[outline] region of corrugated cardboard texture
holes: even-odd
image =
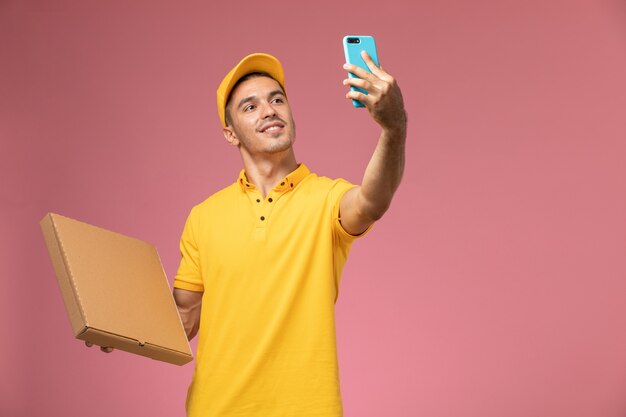
[[[109,346],[155,359],[180,365],[192,360],[193,356],[156,248],[149,243],[68,218],[57,214],[48,213],[40,223],[75,336],[101,346]]]

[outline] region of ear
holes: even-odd
[[[231,126],[227,126],[223,128],[223,133],[226,140],[233,146],[234,146],[238,147],[240,143],[236,135],[236,134]]]

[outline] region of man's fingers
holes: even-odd
[[[371,90],[373,85],[369,81],[361,79],[362,78],[347,78],[349,79],[344,79],[343,84],[347,86],[351,86],[361,88],[365,90],[370,91]]]
[[[389,74],[382,70],[374,64],[368,54],[367,58],[372,63],[367,65],[372,69],[372,72],[369,72],[364,69],[353,64],[344,63],[344,69],[361,79],[369,81],[373,85],[377,86],[379,88],[386,84],[390,84],[394,82],[394,78]],[[362,52],[366,55],[365,51]]]
[[[346,63],[345,65],[344,63],[344,69],[362,79],[368,79],[374,76],[373,75],[373,74],[369,72],[362,68],[355,65]]]
[[[357,90],[358,93],[367,98],[367,102],[374,103],[381,93],[379,86],[373,84],[368,81],[357,78],[351,78],[344,80],[344,85],[355,87],[359,88],[367,92],[367,94]],[[356,99],[360,101],[364,104],[367,103],[360,98],[348,97]],[[356,92],[351,89],[350,92]]]
[[[346,95],[346,98],[351,99],[357,100],[364,104],[366,107],[370,107],[367,105],[370,104],[373,99],[371,95],[367,95],[359,91],[354,91],[350,90]]]
[[[382,79],[384,79],[384,73],[374,62],[366,50],[362,50],[361,52],[361,56],[368,67],[373,74]]]
[[[365,62],[368,67],[373,74],[380,79],[388,83],[393,83],[393,77],[384,70],[382,66],[377,66],[371,58],[367,51],[363,50],[361,55]]]
[[[113,351],[115,349],[112,347],[100,347],[100,349],[102,352],[109,353]],[[88,347],[92,347],[93,345],[93,343],[88,341],[85,341],[85,345]]]

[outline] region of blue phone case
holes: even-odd
[[[366,50],[376,65],[379,65],[378,57],[374,38],[371,36],[345,36],[343,39],[343,44],[346,62],[360,67],[369,72],[371,72],[360,55],[362,50]],[[364,104],[357,100],[352,100],[354,107],[365,107]],[[355,87],[351,87],[351,91],[359,91],[365,94],[368,94],[365,90]],[[351,73],[347,73],[350,78],[358,78],[357,76]],[[358,40],[358,43],[357,43],[353,40]],[[354,41],[350,42],[349,43],[349,39]]]

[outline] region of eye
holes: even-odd
[[[272,103],[282,103],[285,101],[282,98],[278,97],[277,97],[272,100]]]
[[[254,105],[250,104],[250,105],[245,106],[243,109],[244,112],[246,112],[254,109]]]

